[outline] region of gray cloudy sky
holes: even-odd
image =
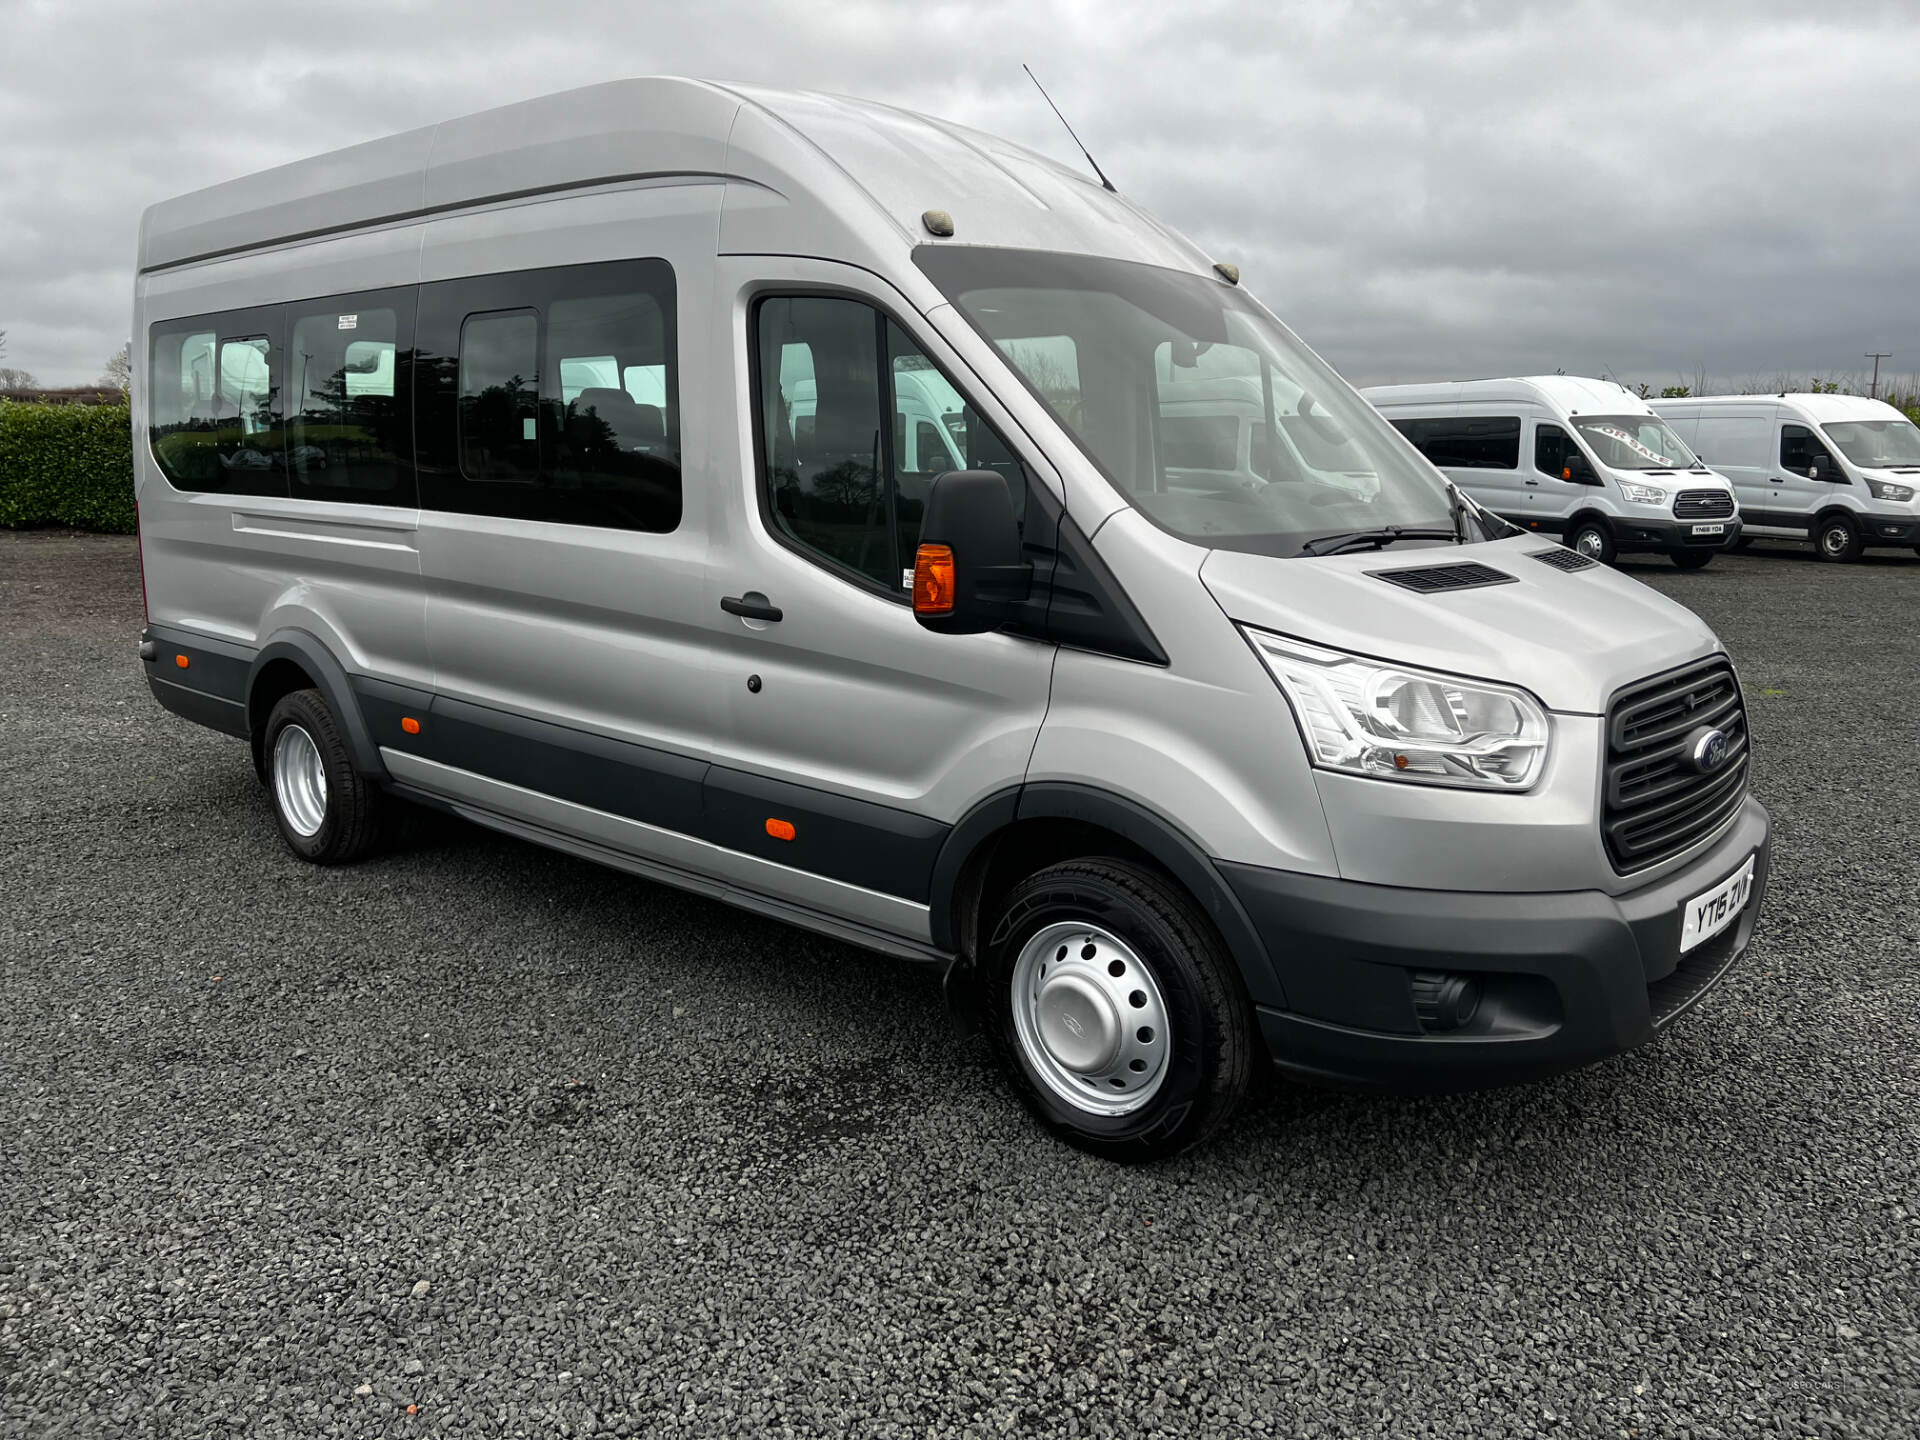
[[[1119,188],[1242,269],[1248,285],[1356,382],[1564,370],[1667,384],[1704,369],[1725,382],[1864,371],[1863,351],[1894,350],[1893,371],[1920,372],[1920,24],[1912,5],[1824,3],[1502,4],[1448,3],[1075,3],[918,0],[914,3],[503,3],[308,3],[0,0],[0,316],[10,364],[53,384],[90,382],[127,333],[137,215],[151,201],[269,165],[517,99],[623,75],[679,73],[853,93],[949,117],[1078,161],[1018,67],[1031,62]]]

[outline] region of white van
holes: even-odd
[[[1920,427],[1886,402],[1849,395],[1784,393],[1777,395],[1697,397],[1653,402],[1656,410],[1698,454],[1732,479],[1748,535],[1812,540],[1819,557],[1833,561],[1857,561],[1868,547],[1911,547],[1920,552]]]
[[[1211,257],[1096,182],[994,138],[890,108],[813,95],[658,78],[604,85],[460,119],[158,204],[144,216],[135,289],[137,486],[148,617],[140,651],[158,703],[247,744],[287,848],[317,865],[368,857],[401,800],[941,970],[956,1010],[982,1016],[1020,1095],[1051,1130],[1102,1155],[1143,1160],[1216,1132],[1262,1066],[1362,1085],[1431,1091],[1536,1078],[1643,1044],[1690,1007],[1748,947],[1769,869],[1770,818],[1751,796],[1744,701],[1729,656],[1697,616],[1648,588],[1492,516],[1459,492]],[[1226,416],[1232,437],[1215,449],[1181,422]]]
[[[1555,536],[1580,553],[1609,564],[1620,553],[1662,552],[1683,568],[1698,569],[1738,540],[1743,523],[1730,482],[1703,464],[1644,401],[1612,381],[1563,375],[1372,387],[1361,392],[1431,461],[1481,504],[1521,528]]]

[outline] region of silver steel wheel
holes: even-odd
[[[1576,552],[1592,559],[1599,559],[1604,555],[1605,543],[1604,538],[1593,528],[1582,529],[1575,539],[1574,548]]]
[[[1852,544],[1852,533],[1845,525],[1836,524],[1825,528],[1822,533],[1821,540],[1822,547],[1828,556],[1843,556]]]
[[[1049,1091],[1071,1107],[1095,1116],[1114,1117],[1134,1112],[1154,1098],[1166,1075],[1171,1040],[1165,1002],[1153,973],[1125,942],[1098,926],[1076,921],[1048,924],[1028,941],[1015,961],[1010,982],[1012,1019],[1024,1058]]]
[[[278,733],[273,754],[272,779],[279,809],[289,826],[304,839],[318,833],[325,819],[328,791],[324,766],[315,742],[307,731],[297,724],[288,724]]]

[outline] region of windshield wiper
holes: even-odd
[[[1319,537],[1305,543],[1297,553],[1306,556],[1322,556],[1335,554],[1367,543],[1378,549],[1404,539],[1460,539],[1459,531],[1425,527],[1408,527],[1388,526],[1380,528],[1337,533]]]

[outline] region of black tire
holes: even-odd
[[[1814,528],[1813,537],[1816,554],[1822,560],[1837,563],[1850,563],[1860,559],[1864,551],[1864,542],[1857,526],[1844,515],[1834,514],[1821,518]]]
[[[1596,517],[1588,516],[1577,520],[1567,533],[1563,544],[1603,564],[1612,565],[1617,558],[1617,550],[1609,529],[1604,521]]]
[[[268,771],[268,792],[280,831],[288,847],[300,858],[321,865],[351,864],[369,854],[379,842],[388,813],[387,796],[356,770],[337,722],[320,691],[305,688],[284,696],[272,709],[262,737],[262,751]],[[281,754],[281,737],[296,728],[312,743],[325,782],[317,828],[308,829],[290,809],[291,800],[280,782],[282,769],[295,763]],[[298,751],[298,739],[289,736],[288,757]]]
[[[1092,1153],[1129,1164],[1158,1160],[1204,1140],[1221,1128],[1250,1088],[1257,1045],[1254,1020],[1234,962],[1208,922],[1181,890],[1152,869],[1120,860],[1086,859],[1053,864],[1014,887],[994,918],[981,960],[985,1016],[1013,1083],[1038,1120],[1058,1137]],[[1165,1005],[1167,1053],[1158,1088],[1136,1111],[1116,1116],[1095,1114],[1067,1102],[1041,1076],[1019,1037],[1014,1018],[1013,978],[1020,953],[1048,927],[1068,921],[1096,926],[1120,940],[1147,967]]]
[[[1715,552],[1707,549],[1689,549],[1672,552],[1671,557],[1676,566],[1684,570],[1699,570],[1705,568],[1711,561]]]

